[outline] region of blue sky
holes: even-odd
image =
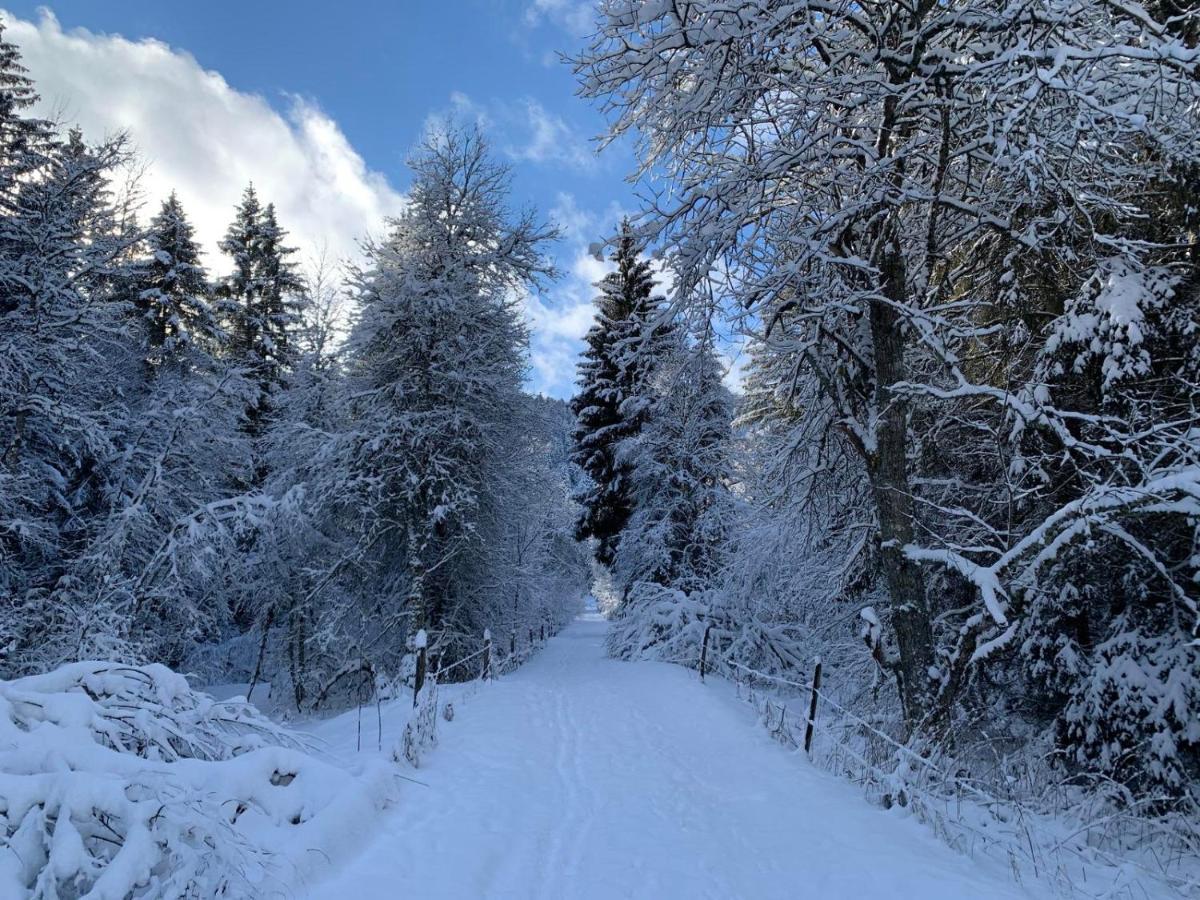
[[[558,397],[572,392],[574,356],[590,318],[590,283],[604,271],[586,252],[634,202],[634,189],[623,180],[633,161],[623,145],[596,155],[592,138],[604,128],[601,113],[576,96],[574,76],[557,54],[576,50],[590,27],[591,5],[583,0],[465,0],[328,3],[207,0],[203,3],[62,1],[49,4],[6,2],[8,37],[19,45],[49,109],[64,119],[80,122],[91,137],[126,128],[151,165],[142,187],[149,201],[176,187],[210,247],[247,178],[278,205],[285,224],[308,254],[320,246],[336,257],[352,254],[355,240],[379,229],[383,216],[394,211],[409,178],[403,160],[433,118],[449,116],[482,122],[497,154],[514,169],[513,203],[531,204],[564,227],[565,239],[553,250],[565,277],[528,304],[533,336],[530,386]]]

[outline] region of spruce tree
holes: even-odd
[[[39,149],[40,164],[8,187],[11,205],[0,218],[0,398],[0,487],[0,523],[20,523],[20,527],[0,526],[0,636],[6,648],[4,671],[26,671],[92,651],[118,627],[112,606],[80,575],[96,524],[105,513],[116,486],[114,467],[121,433],[128,428],[128,411],[121,392],[126,346],[122,297],[129,274],[124,267],[125,236],[116,231],[108,179],[128,158],[120,139],[91,148],[74,132],[61,140],[47,140]]]
[[[733,479],[730,456],[735,402],[723,382],[723,369],[710,331],[691,341],[681,342],[656,378],[657,397],[640,435],[623,446],[622,457],[629,460],[635,507],[626,532],[637,536],[620,547],[616,569],[622,582],[649,581],[689,592],[706,590],[716,581],[733,509],[729,486]]]
[[[587,346],[578,367],[579,392],[570,403],[575,419],[573,462],[589,476],[591,482],[578,497],[581,509],[576,531],[578,539],[595,538],[597,560],[608,567],[614,561],[618,539],[632,511],[627,465],[618,458],[618,444],[637,434],[644,423],[648,406],[646,387],[668,328],[660,323],[662,298],[654,294],[655,285],[648,262],[639,258],[637,241],[628,220],[624,222],[611,259],[618,267],[599,282],[596,321],[585,338]]]
[[[223,279],[218,289],[221,305],[221,314],[229,333],[229,354],[240,363],[249,362],[259,341],[260,322],[255,314],[257,291],[255,273],[255,262],[259,223],[262,210],[254,187],[251,183],[244,191],[233,220],[219,246],[220,250],[232,259],[233,271]]]
[[[47,145],[53,137],[54,129],[49,121],[23,115],[40,99],[20,60],[20,54],[17,46],[3,38],[4,23],[0,20],[0,202],[4,203],[3,213],[11,214],[18,179],[45,164]]]
[[[245,189],[234,219],[220,245],[221,250],[233,259],[234,270],[220,288],[231,338],[230,350],[235,360],[245,366],[249,378],[257,387],[256,395],[247,406],[247,431],[254,438],[260,437],[270,412],[273,395],[278,392],[289,365],[287,357],[290,333],[298,320],[297,297],[303,289],[302,281],[289,257],[296,251],[285,244],[286,232],[279,226],[273,204],[262,207],[252,184]]]
[[[287,232],[279,225],[274,204],[270,202],[263,210],[259,223],[256,261],[258,282],[262,307],[263,338],[262,342],[263,362],[274,386],[279,383],[285,370],[291,367],[291,335],[300,322],[304,284],[291,257],[297,250],[286,245]]]
[[[178,361],[189,348],[215,349],[219,330],[209,298],[210,290],[205,271],[199,260],[200,251],[190,224],[176,194],[172,192],[152,221],[146,239],[148,255],[138,266],[137,278],[139,285],[135,306],[143,330],[145,349],[144,361],[149,373],[166,363]]]

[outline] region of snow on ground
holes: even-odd
[[[377,758],[364,761],[355,774],[309,754],[307,744],[240,701],[219,702],[190,688],[184,677],[160,665],[132,666],[102,661],[85,661],[62,666],[48,673],[0,682],[0,896],[7,900],[22,898],[65,898],[173,900],[177,898],[289,896],[291,887],[358,848],[398,787],[397,771]]]
[[[413,775],[426,784],[408,784],[364,850],[311,892],[313,900],[393,898],[402,893],[431,898],[755,898],[820,898],[953,900],[1045,897],[1015,885],[1001,869],[958,855],[909,817],[868,806],[857,789],[782,749],[754,724],[749,707],[736,701],[728,684],[701,684],[693,672],[669,664],[615,662],[604,651],[605,622],[590,614],[566,629],[521,669],[457,703],[454,722],[440,721],[440,746]],[[315,731],[344,759],[355,754],[356,712],[319,725]],[[363,744],[376,747],[374,711],[363,710]],[[389,712],[402,715],[396,706],[384,708],[384,753],[389,751]]]

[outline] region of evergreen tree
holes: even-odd
[[[4,40],[0,30],[0,596],[5,604],[0,616],[0,665],[6,672],[34,670],[40,660],[44,636],[62,621],[49,597],[66,570],[88,510],[104,488],[97,464],[111,452],[106,409],[100,404],[113,379],[106,379],[118,335],[111,307],[100,291],[106,278],[114,274],[115,248],[104,226],[105,173],[124,158],[120,140],[90,152],[75,133],[69,140],[58,139],[49,123],[22,115],[38,99],[14,45]],[[96,386],[87,386],[88,375],[97,377]]]
[[[632,511],[621,539],[613,566],[618,585],[629,588],[644,582],[688,592],[705,591],[716,582],[731,520],[730,460],[733,399],[723,382],[723,371],[713,345],[711,330],[706,330],[697,341],[680,341],[660,357],[653,382],[653,402],[646,410],[640,433],[624,440],[618,449],[618,460],[628,469]]]
[[[630,224],[625,220],[611,258],[617,268],[598,283],[596,320],[585,338],[587,346],[578,367],[579,391],[570,404],[576,419],[573,460],[591,480],[579,497],[581,512],[576,531],[578,539],[596,539],[596,559],[606,566],[613,563],[620,535],[633,509],[627,466],[618,459],[617,449],[620,442],[637,434],[646,418],[648,380],[669,329],[660,322],[662,298],[654,294],[655,285],[648,262],[639,258],[637,242]]]
[[[288,351],[291,332],[298,320],[299,298],[304,285],[289,257],[296,251],[285,245],[286,232],[279,226],[273,204],[261,205],[251,184],[245,190],[234,219],[220,245],[221,250],[232,258],[235,269],[220,288],[231,338],[230,349],[234,359],[246,367],[248,376],[256,386],[256,392],[247,408],[247,430],[254,439],[261,436],[273,402],[289,367]]]
[[[262,308],[263,335],[262,344],[264,368],[273,385],[278,385],[284,374],[293,364],[292,335],[300,323],[305,285],[294,262],[289,259],[298,251],[286,244],[287,232],[279,226],[274,203],[269,203],[263,210],[258,231],[258,251],[257,255],[258,279]]]
[[[58,661],[96,653],[120,627],[119,615],[75,572],[99,517],[104,514],[114,486],[114,464],[122,431],[130,426],[121,389],[128,357],[122,299],[129,274],[124,268],[125,235],[117,233],[107,179],[128,158],[121,139],[90,148],[74,133],[40,147],[40,166],[25,173],[14,186],[11,210],[0,218],[0,288],[5,299],[0,337],[0,440],[0,590],[9,606],[0,616],[9,654],[5,668],[28,671]]]
[[[215,351],[219,333],[214,311],[209,302],[210,290],[205,271],[199,260],[200,251],[194,237],[194,231],[176,195],[173,191],[152,221],[145,239],[149,255],[139,264],[137,276],[140,289],[136,298],[136,310],[144,332],[146,367],[151,373],[165,363],[178,360],[190,348]]]
[[[30,117],[23,114],[38,101],[39,97],[21,62],[18,47],[3,38],[4,24],[0,20],[0,203],[4,204],[4,213],[11,214],[18,178],[30,173],[45,163],[45,152],[54,130],[48,121]],[[8,301],[6,297],[0,297],[0,311]]]
[[[250,184],[244,190],[234,218],[218,247],[233,260],[233,271],[222,283],[220,293],[226,302],[225,315],[236,326],[231,333],[233,353],[248,357],[256,347],[259,322],[253,315],[253,300],[256,296],[256,264],[258,236],[262,210],[254,185]]]

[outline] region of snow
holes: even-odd
[[[1048,360],[1065,351],[1074,351],[1073,369],[1080,373],[1092,359],[1100,359],[1104,386],[1108,388],[1117,382],[1150,375],[1151,358],[1144,347],[1147,312],[1163,309],[1172,299],[1177,280],[1168,267],[1139,267],[1122,258],[1102,260],[1096,273],[1079,297],[1073,299],[1051,329],[1043,354]]]
[[[404,784],[398,803],[360,855],[311,891],[313,900],[393,898],[399,886],[423,897],[610,898],[614,897],[765,898],[1013,898],[1037,896],[1014,884],[1002,870],[957,854],[900,811],[885,812],[866,803],[857,789],[781,748],[753,723],[752,711],[720,680],[701,685],[693,672],[663,663],[614,661],[604,655],[605,621],[586,613],[519,670],[480,690],[458,707],[454,722],[439,722],[440,744],[418,773],[422,784]],[[352,747],[353,718],[345,716],[324,726],[323,737]]]
[[[40,675],[0,683],[0,897],[88,897],[97,900],[172,900],[179,897],[244,897],[282,894],[355,847],[395,791],[398,772],[379,760],[370,760],[353,773],[309,754],[304,742],[239,701],[218,701],[188,688],[185,678],[160,665],[133,667],[104,662],[80,662]]]

